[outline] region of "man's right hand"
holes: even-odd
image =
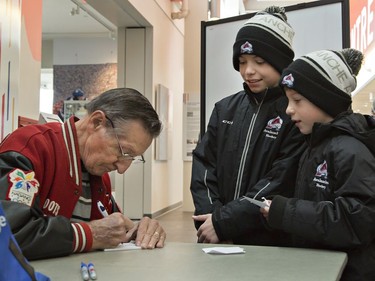
[[[126,235],[127,231],[128,231],[134,227],[134,222],[120,213],[116,212],[102,219],[90,221],[88,224],[91,230],[93,238],[92,250],[100,249],[111,248],[117,247],[120,243],[124,242],[128,242]]]

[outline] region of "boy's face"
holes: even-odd
[[[280,78],[280,73],[276,69],[263,59],[255,55],[248,55],[247,54],[239,56],[239,70],[242,77],[244,81],[248,86],[253,93],[262,93],[267,88],[272,88],[277,86]]]
[[[285,87],[284,89],[289,102],[287,107],[286,112],[291,118],[299,129],[301,133],[306,135],[311,133],[314,123],[328,123],[334,119],[326,113],[303,96],[296,91],[292,89]]]

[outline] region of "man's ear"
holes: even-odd
[[[97,110],[93,112],[90,117],[90,121],[93,125],[94,129],[97,129],[101,127],[99,126],[105,126],[106,120],[105,114],[104,112],[100,110]]]

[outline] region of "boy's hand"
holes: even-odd
[[[264,207],[265,208],[260,208],[260,211],[267,220],[268,220],[268,216],[270,207],[272,202],[271,200],[267,200],[268,206]]]

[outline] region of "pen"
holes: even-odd
[[[98,201],[97,204],[99,210],[103,216],[103,217],[107,217],[108,215],[108,214],[104,206],[101,201]]]
[[[94,267],[93,263],[89,263],[88,265],[88,269],[89,275],[92,280],[96,280],[97,278],[96,272]]]
[[[89,280],[89,274],[87,265],[85,263],[81,262],[81,274],[84,281]]]

